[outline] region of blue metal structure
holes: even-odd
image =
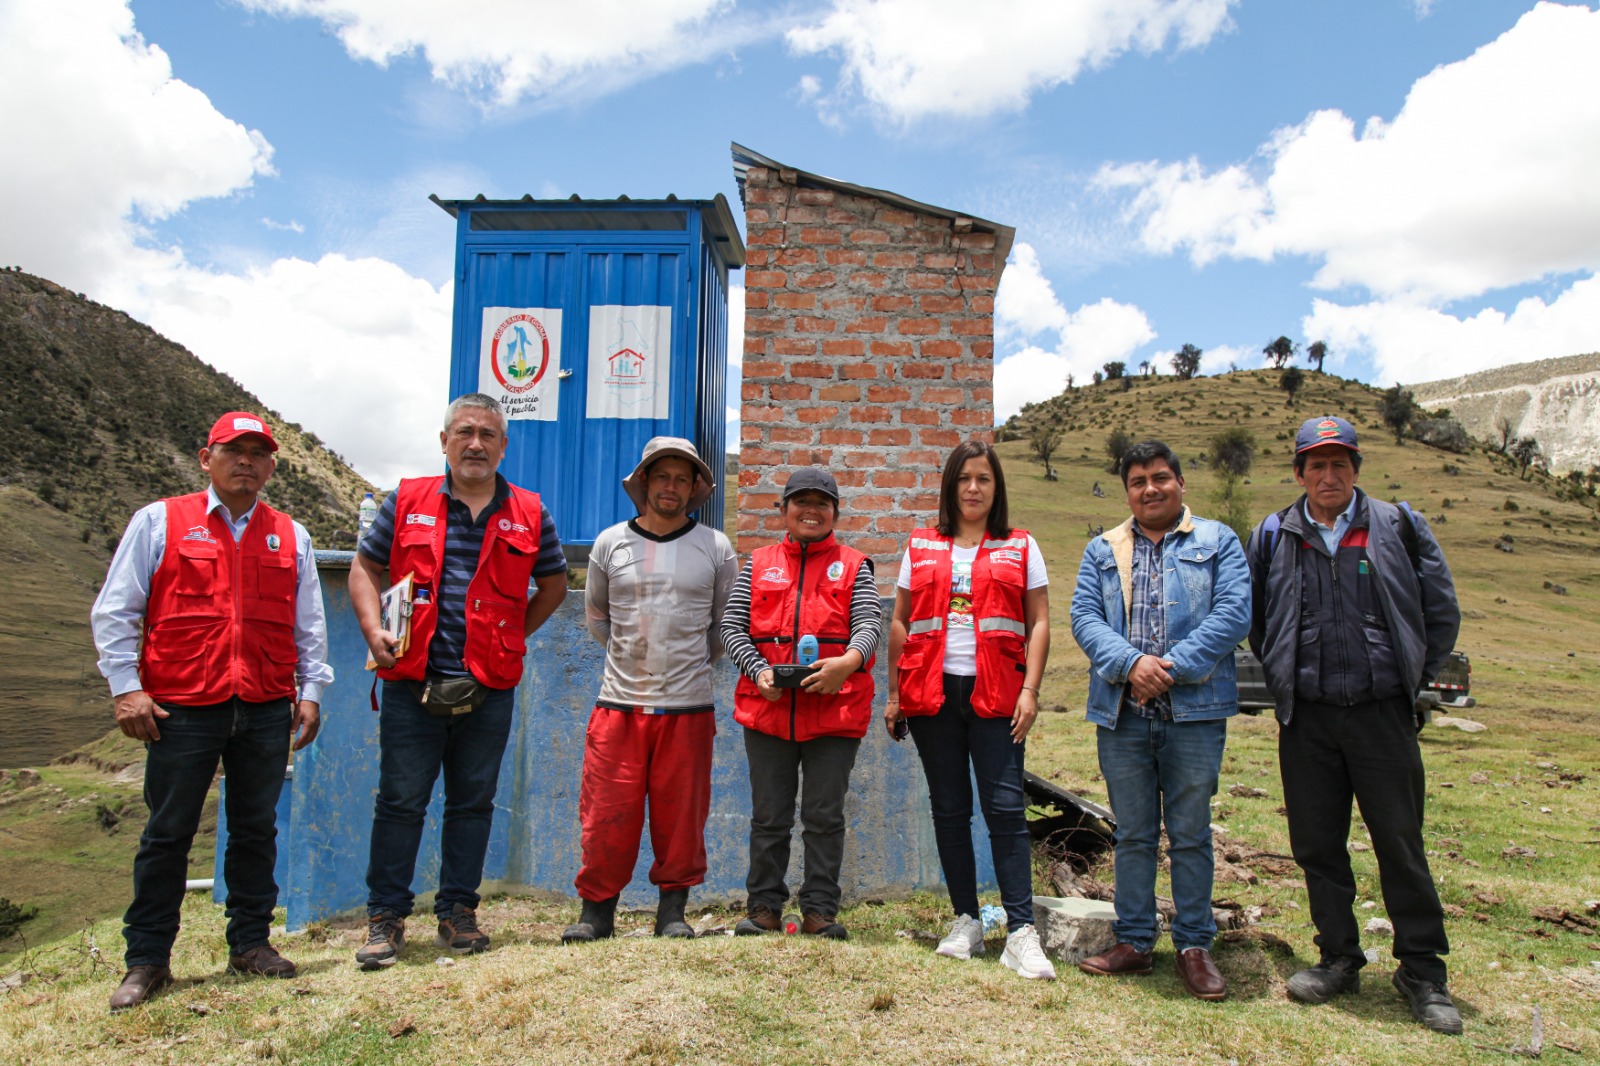
[[[589,545],[601,530],[636,513],[620,486],[652,436],[669,435],[690,438],[718,477],[717,490],[696,517],[720,529],[724,513],[723,465],[727,374],[728,271],[744,265],[744,247],[727,200],[719,194],[713,200],[532,200],[432,200],[457,219],[455,290],[450,397],[479,390],[484,370],[485,308],[535,308],[559,311],[559,342],[533,373],[535,381],[552,372],[557,416],[553,421],[513,417],[502,471],[510,481],[540,493],[552,512],[564,544]],[[670,362],[666,416],[588,417],[587,401],[602,385],[591,373],[591,308],[666,308],[670,314]]]
[[[363,670],[367,650],[351,609],[346,585],[351,552],[317,552],[327,611],[330,657],[338,681],[324,692],[322,729],[314,743],[299,753],[279,807],[279,854],[276,875],[289,929],[365,907],[365,876],[378,771],[378,716],[368,708],[371,675]],[[493,887],[570,895],[580,859],[577,809],[586,725],[600,681],[603,652],[584,627],[582,593],[574,591],[529,643],[524,675],[517,689],[517,717],[502,765],[493,828],[485,869],[485,891]],[[847,839],[842,881],[847,902],[943,885],[923,773],[911,743],[893,744],[876,725],[861,744],[846,805]],[[748,860],[750,793],[747,762],[731,712],[736,670],[725,660],[716,666],[715,696],[719,734],[714,747],[711,811],[706,828],[708,880],[692,894],[696,903],[743,899]],[[437,886],[442,783],[430,806],[413,887],[421,894]],[[653,905],[656,895],[646,876],[653,859],[647,832],[632,882],[622,897],[627,906]],[[982,820],[974,813],[974,838],[981,886],[993,887],[992,860]],[[222,860],[227,838],[226,811],[219,805],[216,899],[223,899]],[[797,887],[802,849],[795,840],[789,883]],[[880,713],[886,679],[885,656],[876,667]]]

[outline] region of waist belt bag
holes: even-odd
[[[450,717],[464,715],[480,707],[491,691],[471,676],[431,676],[421,683],[412,683],[413,691],[429,715]]]

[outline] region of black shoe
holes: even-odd
[[[166,965],[144,964],[131,966],[110,1000],[110,1012],[119,1013],[144,1003],[157,993],[173,983],[171,971]]]
[[[1453,1003],[1444,983],[1427,981],[1417,978],[1402,965],[1395,972],[1392,979],[1394,985],[1408,1000],[1415,1019],[1432,1031],[1453,1035],[1462,1034],[1463,1026],[1459,1012]]]
[[[694,938],[696,934],[683,918],[688,894],[688,889],[671,890],[662,890],[660,894],[654,932],[656,937]]]
[[[1340,994],[1358,992],[1360,984],[1359,973],[1361,962],[1343,956],[1332,959],[1325,959],[1313,967],[1295,973],[1288,979],[1287,990],[1290,997],[1301,1002],[1312,1004],[1321,1004]]]
[[[598,939],[611,938],[614,934],[614,919],[618,896],[607,899],[598,901],[583,900],[582,911],[578,922],[568,926],[562,934],[562,943],[587,943]]]

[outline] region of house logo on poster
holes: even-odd
[[[595,305],[590,308],[589,369],[587,384],[586,416],[591,418],[664,419],[668,416],[670,396],[671,308],[664,306]]]

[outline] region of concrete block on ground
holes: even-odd
[[[1108,950],[1116,945],[1116,938],[1112,930],[1115,913],[1114,904],[1090,899],[1035,896],[1034,901],[1036,923],[1044,951],[1051,959],[1075,965],[1084,959]]]

